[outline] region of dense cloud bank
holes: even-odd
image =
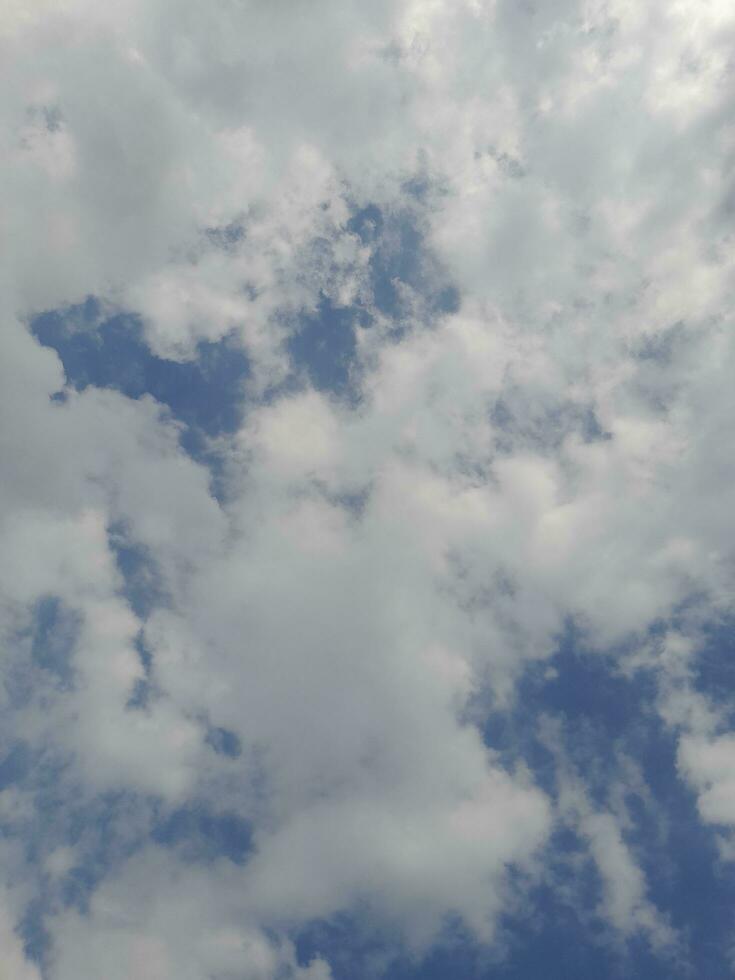
[[[732,487],[735,480],[733,276],[735,10],[722,0],[639,3],[622,0],[340,2],[39,0],[6,4],[0,15],[1,236],[0,627],[3,642],[0,729],[0,975],[11,980],[212,980],[349,977],[339,950],[313,930],[341,920],[381,949],[357,970],[381,976],[398,957],[414,965],[457,936],[499,965],[513,958],[512,925],[560,902],[613,960],[635,944],[671,975],[701,966],[694,927],[672,889],[658,888],[644,855],[658,848],[677,873],[672,831],[685,807],[721,881],[735,854],[735,733],[727,668],[733,607]],[[642,749],[656,742],[667,777]],[[716,937],[724,960],[733,942],[727,928]]]

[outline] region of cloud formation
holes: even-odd
[[[591,914],[621,945],[641,939],[669,970],[689,969],[698,955],[674,909],[661,906],[637,836],[649,810],[665,842],[666,814],[635,755],[634,727],[668,741],[670,779],[696,799],[703,828],[715,825],[723,868],[733,857],[734,722],[725,699],[703,672],[709,632],[731,622],[733,438],[732,51],[735,17],[726,3],[557,0],[537,7],[504,1],[278,2],[63,2],[7,5],[0,17],[3,248],[0,469],[0,627],[3,637],[0,805],[5,971],[9,978],[340,978],[338,957],[302,951],[308,929],[349,917],[396,956],[418,962],[458,928],[467,942],[504,955],[509,926],[546,888],[585,922]],[[644,693],[606,764],[604,709],[577,731],[570,707],[555,712],[553,689],[570,629],[583,659]],[[238,357],[222,391],[213,382],[166,401],[149,379],[189,363],[206,379],[208,349]],[[108,324],[153,360],[141,375],[122,340],[102,373]],[[81,383],[68,347],[100,353]],[[599,894],[585,909],[581,882],[592,867]],[[50,340],[37,318],[53,312],[61,325]],[[548,694],[530,698],[529,677]]]

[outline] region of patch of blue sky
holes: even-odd
[[[460,300],[459,291],[433,257],[425,244],[417,214],[409,209],[398,212],[385,212],[372,203],[356,211],[348,223],[348,229],[358,236],[363,243],[372,246],[369,271],[372,298],[376,308],[382,314],[399,320],[404,312],[400,288],[401,284],[411,287],[421,299],[427,310],[434,315],[453,313],[459,308]],[[398,323],[395,330],[400,333]]]
[[[634,939],[625,945],[614,945],[601,922],[580,914],[579,901],[584,897],[592,908],[599,897],[599,886],[590,864],[568,876],[575,890],[574,902],[566,900],[564,870],[560,868],[556,881],[527,890],[519,908],[501,922],[493,947],[478,943],[456,922],[448,921],[442,938],[425,956],[410,958],[398,952],[399,945],[385,942],[384,934],[365,929],[365,911],[353,917],[343,916],[331,923],[318,923],[297,938],[296,946],[300,960],[304,965],[317,955],[323,955],[330,963],[334,980],[363,980],[366,976],[385,980],[503,980],[621,980],[632,977],[644,977],[648,980],[671,980],[672,976],[689,976],[685,969],[677,973],[670,960],[654,955],[643,941]]]
[[[286,344],[295,374],[303,373],[317,390],[329,392],[354,404],[360,397],[360,376],[357,355],[356,328],[370,328],[376,312],[387,318],[392,325],[389,333],[397,341],[404,335],[407,309],[402,293],[407,286],[415,300],[420,303],[427,323],[437,316],[457,311],[459,304],[459,294],[426,246],[416,214],[408,209],[398,213],[386,213],[375,204],[355,210],[346,227],[371,249],[368,272],[367,302],[364,298],[349,307],[338,307],[326,296],[322,294],[316,311],[299,317]]]
[[[161,579],[155,564],[148,550],[132,539],[126,526],[120,521],[108,527],[108,542],[115,556],[116,562],[123,579],[122,592],[137,616],[141,619],[147,618],[153,608],[166,602],[167,596],[161,584]]]
[[[192,804],[161,815],[157,818],[152,831],[152,837],[160,845],[176,849],[180,857],[189,862],[206,862],[225,857],[237,864],[244,864],[252,848],[252,831],[249,822],[232,812],[222,813],[212,811],[201,804]]]
[[[30,329],[42,344],[55,350],[62,363],[68,385],[79,391],[91,386],[114,389],[133,399],[148,395],[157,400],[182,426],[179,439],[183,450],[210,471],[210,490],[219,501],[225,497],[223,461],[213,438],[237,430],[245,410],[249,364],[246,356],[230,335],[217,342],[199,342],[194,360],[179,362],[155,356],[146,343],[139,321],[132,315],[120,315],[107,319],[96,299],[90,296],[83,304],[63,310],[49,311],[34,318]],[[62,390],[51,397],[62,403],[67,394]]]
[[[693,683],[696,689],[707,696],[724,714],[731,725],[735,728],[735,704],[733,700],[735,689],[735,623],[730,618],[705,624],[701,632],[701,639],[693,665]]]
[[[230,336],[216,342],[199,341],[195,359],[181,362],[158,357],[147,346],[140,323],[134,315],[116,315],[106,319],[98,301],[90,296],[83,304],[63,310],[50,310],[32,319],[31,330],[42,344],[55,350],[62,361],[68,384],[78,390],[93,386],[112,388],[134,399],[150,394],[186,426],[181,437],[183,449],[212,468],[217,466],[207,438],[236,430],[246,408],[249,367],[246,355]],[[369,327],[375,310],[393,322],[396,340],[403,336],[405,309],[401,287],[409,287],[427,315],[426,320],[457,310],[460,294],[433,257],[424,240],[417,211],[385,212],[373,204],[354,212],[347,227],[372,247],[369,269],[369,301],[339,308],[323,294],[316,311],[298,316],[286,345],[295,376],[304,374],[315,388],[355,401],[360,395],[356,361],[356,326]],[[214,229],[215,245],[232,247],[242,229]],[[64,392],[57,392],[53,398],[63,400]]]
[[[32,658],[41,668],[49,670],[56,674],[62,683],[71,684],[72,656],[81,623],[77,613],[65,607],[62,601],[56,596],[45,596],[37,602],[35,608],[31,652]]]
[[[501,935],[494,959],[490,959],[487,949],[474,945],[465,938],[437,948],[419,965],[398,961],[385,975],[385,980],[443,980],[450,976],[459,980],[535,980],[542,977],[546,980],[616,980],[633,977],[644,977],[648,980],[671,980],[671,965],[655,957],[643,944],[633,943],[626,949],[613,950],[601,930],[596,937],[589,925],[581,922],[577,911],[561,903],[550,888],[529,894],[528,901],[534,908],[533,916],[516,920],[514,927],[507,926]]]
[[[242,748],[241,741],[237,734],[228,729],[222,727],[210,726],[207,732],[206,741],[216,753],[232,759],[238,758],[242,752]]]
[[[135,639],[135,648],[145,675],[135,681],[127,703],[127,709],[145,709],[149,704],[151,698],[155,691],[155,687],[152,677],[153,657],[146,643],[144,632],[141,628]]]
[[[19,739],[5,746],[5,752],[0,761],[0,791],[5,789],[22,781],[29,771],[32,763],[31,754],[26,744]]]
[[[354,371],[357,345],[355,327],[360,311],[353,308],[336,308],[327,297],[322,296],[315,315],[304,315],[286,344],[295,372],[305,372],[314,388],[321,391],[328,391],[355,401],[357,394]]]
[[[5,648],[3,687],[9,709],[5,715],[5,733],[13,713],[25,708],[42,692],[70,690],[74,685],[73,653],[81,623],[76,611],[69,608],[55,595],[43,595],[28,611],[28,619],[8,638]],[[9,752],[6,733],[6,745],[0,744],[0,772],[2,772],[2,751]]]
[[[134,316],[118,315],[104,320],[96,300],[90,297],[83,305],[69,309],[43,313],[32,320],[31,330],[40,342],[56,351],[63,365],[68,384],[79,390],[92,386],[115,389],[133,399],[149,394],[168,408],[176,419],[211,436],[235,430],[240,422],[249,367],[245,353],[228,337],[216,342],[199,341],[196,359],[181,362],[161,358],[152,353],[145,341],[140,323]]]
[[[601,810],[609,809],[616,786],[626,786],[625,758],[634,759],[643,778],[643,789],[634,783],[622,794],[627,817],[623,834],[645,876],[649,899],[665,915],[682,940],[681,962],[649,956],[642,941],[629,943],[624,958],[594,949],[594,923],[588,923],[580,933],[571,918],[560,935],[558,924],[545,939],[541,934],[533,942],[559,944],[557,951],[548,950],[549,957],[591,957],[578,972],[544,973],[544,976],[653,977],[728,975],[735,895],[735,871],[718,859],[715,833],[701,822],[693,792],[679,776],[676,763],[677,733],[666,727],[655,710],[655,678],[643,671],[630,678],[616,671],[612,657],[586,650],[583,636],[569,628],[561,639],[554,659],[531,668],[522,680],[515,710],[493,715],[485,730],[486,740],[511,766],[522,760],[531,770],[537,783],[553,800],[559,791],[557,764],[552,751],[530,719],[544,715],[557,721],[563,752],[579,778],[592,805]],[[718,634],[706,660],[720,684],[726,683],[720,661],[725,660],[731,636]],[[553,865],[556,884],[564,874],[566,849],[555,836],[546,853]],[[524,951],[528,937],[522,932],[521,952],[513,954],[513,963],[485,976],[520,977],[535,973],[512,972],[528,953]],[[574,909],[595,907],[589,897]],[[545,904],[536,897],[530,905],[543,910]],[[629,963],[621,974],[620,961]],[[578,851],[580,841],[570,847]]]

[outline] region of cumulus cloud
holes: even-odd
[[[226,869],[218,868],[204,873],[176,866],[156,851],[134,857],[120,874],[109,879],[94,896],[88,913],[83,916],[74,911],[62,913],[59,932],[60,939],[54,959],[54,974],[62,978],[101,974],[125,980],[131,976],[159,980],[200,977],[204,974],[220,977],[242,976],[252,980],[266,980],[275,975],[301,980],[331,980],[329,966],[318,957],[299,967],[292,945],[285,941],[275,942],[232,913],[233,882]]]
[[[49,977],[331,977],[326,959],[302,960],[293,939],[311,923],[357,912],[398,946],[420,956],[458,920],[477,943],[492,944],[561,826],[574,826],[602,881],[597,916],[625,939],[643,933],[654,950],[672,947],[676,936],[652,897],[620,808],[594,800],[583,770],[544,786],[523,754],[496,751],[486,726],[501,713],[525,712],[530,733],[540,706],[524,703],[523,677],[549,666],[571,622],[592,657],[611,656],[615,671],[655,679],[648,709],[678,742],[679,775],[695,789],[704,823],[734,824],[731,727],[724,709],[696,685],[704,622],[732,614],[733,369],[729,58],[735,20],[725,4],[557,1],[535,8],[508,2],[198,3],[8,4],[0,17],[3,240],[0,516],[0,626],[4,641],[1,744],[18,771],[0,793],[9,880],[22,896],[3,920],[12,978],[36,976],[12,931],[41,894],[48,947],[35,954]],[[133,398],[94,382],[75,386],[71,367],[33,336],[33,317],[57,309],[71,331],[99,327],[71,322],[87,296],[97,297],[100,318],[129,317],[160,362],[196,361],[205,343],[227,339],[250,365],[237,428],[191,443],[192,429],[149,395]],[[162,838],[166,819],[182,811],[237,816],[252,836],[246,860],[196,864]],[[342,385],[330,383],[322,341],[320,384],[296,355],[298,338],[328,310],[347,339]],[[70,816],[78,803],[111,811],[108,849],[98,853]],[[145,608],[131,604],[122,548],[142,556],[156,592]],[[84,900],[70,898],[71,886],[95,851]],[[39,617],[47,602],[58,614],[39,641]],[[51,798],[61,814],[54,830],[42,823]]]

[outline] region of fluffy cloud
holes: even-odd
[[[95,894],[87,916],[69,911],[60,916],[58,948],[54,959],[53,974],[65,979],[102,973],[116,980],[138,977],[153,980],[195,979],[205,974],[220,977],[245,977],[249,980],[268,980],[275,975],[293,980],[331,980],[328,965],[318,957],[302,968],[298,965],[292,946],[286,942],[274,943],[258,930],[233,915],[233,882],[225,869],[204,873],[171,865],[160,853],[145,853],[130,861],[121,875],[112,878]]]
[[[291,937],[306,924],[356,910],[421,954],[454,917],[479,941],[492,944],[521,887],[508,868],[534,875],[554,827],[573,822],[603,883],[598,915],[626,938],[641,929],[657,950],[674,943],[665,917],[655,907],[618,813],[593,804],[580,773],[573,789],[542,790],[521,762],[510,763],[485,745],[482,729],[494,712],[518,710],[518,680],[554,654],[566,623],[573,619],[592,655],[621,649],[620,669],[655,676],[658,714],[680,740],[679,771],[698,793],[703,821],[733,824],[731,740],[725,719],[692,680],[704,619],[731,614],[732,342],[726,315],[732,299],[729,60],[734,20],[724,5],[553,2],[538,10],[513,3],[123,3],[110,7],[74,1],[8,7],[0,17],[0,52],[9,79],[0,100],[3,153],[3,315],[0,609],[5,646],[2,739],[9,755],[22,742],[37,767],[0,795],[0,820],[16,843],[40,820],[52,770],[60,807],[126,804],[87,911],[64,898],[81,846],[64,822],[38,839],[32,868],[8,850],[8,877],[22,881],[26,900],[47,884],[48,976],[175,977],[329,978],[327,962],[300,963]],[[97,295],[104,313],[137,316],[150,351],[165,360],[195,360],[201,342],[227,338],[246,352],[251,370],[240,426],[206,444],[221,464],[217,500],[206,467],[185,452],[184,426],[154,401],[92,386],[78,392],[27,326],[35,313],[80,303]],[[238,816],[253,834],[247,862],[192,866],[173,848],[153,845],[158,820],[185,807]],[[324,305],[351,315],[350,395],[308,382],[289,345]],[[150,612],[131,607],[120,545],[143,555],[156,586]],[[55,602],[55,649],[65,666],[33,653],[40,603]],[[31,977],[7,922],[11,977]],[[223,732],[238,751],[217,752],[211,732]],[[457,302],[434,300],[446,282]],[[668,622],[661,642],[648,633]]]

